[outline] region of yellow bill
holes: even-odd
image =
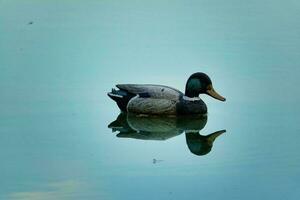
[[[207,92],[206,90],[207,94],[214,98],[219,100],[222,101],[226,101],[226,98],[225,98],[216,92],[212,86],[213,85],[210,85],[207,90]]]

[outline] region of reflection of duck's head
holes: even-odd
[[[192,131],[186,132],[186,140],[188,147],[192,153],[201,156],[199,155],[204,155],[208,154],[211,150],[214,142],[216,138],[225,132],[227,131],[225,130],[220,130],[209,135],[205,136],[200,135],[198,132],[194,132]]]

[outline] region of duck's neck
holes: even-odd
[[[196,98],[199,96],[199,92],[198,94],[197,92],[192,90],[187,90],[186,88],[185,92],[185,96],[192,98]]]
[[[201,100],[200,97],[189,97],[185,95],[184,97],[183,95],[183,100],[190,101],[197,101]]]

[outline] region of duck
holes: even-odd
[[[204,101],[198,96],[201,94],[205,94],[224,102],[226,99],[215,91],[213,87],[212,82],[209,76],[202,72],[193,73],[193,74],[187,80],[184,93],[174,88],[165,85],[145,84],[118,84],[115,86],[119,89],[113,89],[109,92],[107,94],[111,99],[115,101],[117,105],[122,112],[134,113],[144,115],[182,115],[207,114],[207,107]]]
[[[113,132],[117,132],[116,137],[120,138],[124,138],[142,140],[161,141],[165,141],[178,136],[184,133],[186,140],[187,146],[191,153],[198,156],[202,156],[207,154],[211,151],[216,138],[226,132],[225,129],[217,131],[208,135],[202,135],[200,132],[205,126],[208,120],[208,115],[187,115],[183,116],[169,117],[158,115],[143,116],[137,115],[133,113],[127,113],[121,112],[115,121],[111,122],[108,126]]]

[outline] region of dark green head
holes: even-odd
[[[187,81],[186,85],[185,94],[187,96],[192,98],[194,97],[198,97],[200,93],[201,94],[206,94],[211,96],[216,99],[223,101],[227,100],[226,99],[217,93],[213,88],[211,79],[204,73],[199,72],[191,75]]]

